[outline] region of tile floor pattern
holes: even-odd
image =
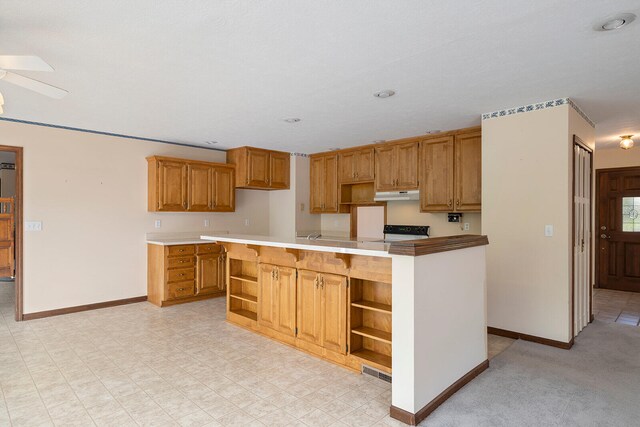
[[[13,288],[0,282],[0,426],[237,426],[368,426],[403,425],[388,416],[391,394],[390,384],[369,376],[355,373],[226,323],[224,299],[216,299],[160,309],[146,302],[25,322],[13,321]]]
[[[626,292],[595,288],[593,295],[593,314],[596,319],[606,322],[615,322],[634,326],[638,326],[640,322],[640,293]]]

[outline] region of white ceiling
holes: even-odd
[[[640,19],[617,32],[593,32],[592,25],[606,16],[620,12],[640,13],[638,0],[597,1],[593,0],[388,1],[374,0],[273,0],[235,1],[129,0],[89,1],[4,0],[0,17],[0,54],[36,54],[56,68],[56,73],[21,73],[70,90],[64,100],[49,99],[0,81],[0,90],[5,96],[5,117],[199,145],[208,140],[220,141],[216,148],[249,145],[307,153],[421,134],[430,129],[451,129],[480,124],[480,113],[562,97],[571,97],[596,124],[599,147],[614,146],[622,133],[640,134]],[[374,91],[394,89],[397,95],[387,99],[373,98]],[[301,117],[302,121],[293,125],[282,121],[287,117]]]

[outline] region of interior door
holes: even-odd
[[[436,212],[440,211],[449,212],[453,211],[454,185],[454,136],[448,136],[446,137],[437,138],[421,141],[421,153],[420,160],[422,164],[421,170],[423,175],[421,182],[421,210],[425,212]]]
[[[572,274],[573,282],[572,302],[573,314],[573,335],[576,336],[591,320],[592,278],[591,274],[592,262],[592,174],[592,151],[576,137],[574,137],[573,180],[573,270]]]
[[[347,295],[346,288],[347,278],[343,276],[328,274],[320,274],[320,287],[322,291],[322,322],[323,326],[322,331],[322,342],[325,349],[344,354],[346,353],[346,317],[347,307],[346,308]]]
[[[4,278],[13,277],[14,275],[14,203],[13,198],[0,198],[0,277]]]
[[[640,292],[640,167],[599,170],[597,174],[598,204],[598,211],[596,232],[598,252],[597,261],[597,274],[598,286],[602,288],[636,292]]]
[[[298,270],[297,289],[297,321],[298,333],[297,337],[302,340],[318,345],[322,344],[321,330],[322,322],[322,296],[322,292],[319,286],[319,273],[306,270]]]
[[[287,267],[278,266],[276,271],[277,283],[277,289],[276,296],[277,300],[276,309],[276,329],[281,332],[295,337],[296,317],[296,269]]]
[[[456,211],[480,211],[481,207],[481,132],[475,132],[473,133],[458,135],[455,138],[454,150],[455,154],[455,182],[456,196],[455,207]]]
[[[188,196],[188,211],[208,211],[211,207],[212,203],[211,194],[212,180],[213,178],[211,166],[196,164],[188,164],[188,183],[189,187]]]
[[[270,155],[270,187],[277,189],[287,189],[290,185],[289,181],[290,173],[290,153],[282,153],[272,152]]]

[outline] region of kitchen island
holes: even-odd
[[[233,323],[315,355],[358,371],[370,366],[383,379],[393,376],[391,416],[408,424],[417,424],[458,389],[487,368],[485,254],[486,236],[467,235],[387,243],[377,242],[316,240],[225,234],[200,236],[224,246],[226,250],[227,320]]]

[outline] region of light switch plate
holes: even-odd
[[[544,231],[545,237],[552,237],[554,233],[554,230],[553,225],[545,225],[545,227]]]
[[[154,225],[155,228],[157,229],[161,228],[161,220],[155,220]]]
[[[209,219],[205,219],[204,222],[204,227],[209,227],[210,223],[210,220]]]
[[[28,231],[42,231],[42,221],[25,221],[25,230]]]

